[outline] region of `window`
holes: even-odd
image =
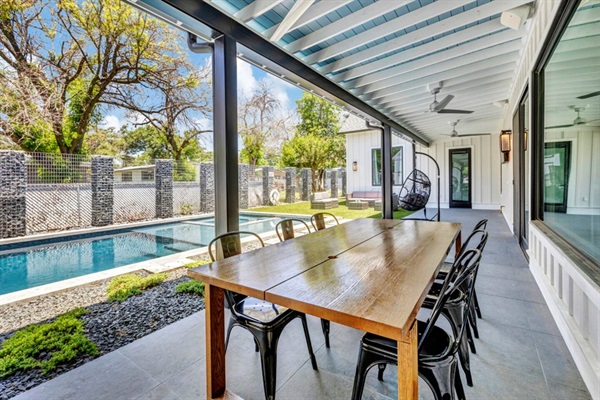
[[[599,21],[596,2],[570,0],[564,3],[565,8],[554,37],[536,70],[537,92],[544,95],[536,101],[536,115],[535,170],[533,179],[536,184],[535,218],[560,236],[578,253],[592,260],[597,266],[600,262],[600,82],[598,72],[600,68],[600,32],[597,27]]]
[[[154,179],[154,171],[141,171],[141,180],[144,181],[153,181]]]
[[[122,172],[121,175],[121,182],[132,182],[132,172]]]
[[[392,166],[393,186],[401,186],[403,182],[403,151],[402,146],[392,147]],[[372,186],[381,186],[381,181],[382,166],[381,159],[381,148],[372,149]]]

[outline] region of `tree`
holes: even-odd
[[[242,101],[239,107],[239,133],[242,139],[243,144],[243,148],[240,153],[240,158],[244,161],[248,162],[250,171],[253,172],[257,164],[272,153],[274,148],[278,150],[282,140],[282,136],[286,134],[289,117],[284,115],[280,104],[273,94],[273,90],[267,81],[261,80],[251,98]]]
[[[99,119],[99,106],[110,100],[108,94],[116,87],[143,84],[151,73],[161,70],[165,64],[178,64],[176,32],[166,24],[118,0],[5,0],[0,3],[0,79],[3,83],[0,87],[0,131],[23,149],[31,151],[51,151],[74,154],[84,152],[84,139],[91,124]]]
[[[340,121],[340,110],[332,104],[309,93],[304,93],[303,98],[297,101],[299,113],[301,120],[296,130],[295,136],[284,143],[281,158],[281,165],[299,168],[310,168],[312,176],[312,192],[324,191],[324,181],[325,169],[339,166],[345,164],[345,138],[338,134],[341,126]]]

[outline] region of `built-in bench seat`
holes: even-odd
[[[339,207],[338,199],[329,197],[329,192],[316,192],[311,195],[311,209],[330,209]]]
[[[367,202],[369,207],[374,207],[376,200],[381,200],[381,192],[377,191],[356,191],[351,194],[347,195],[347,203],[354,201],[358,201]]]

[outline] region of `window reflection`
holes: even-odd
[[[600,4],[584,0],[580,4],[544,69],[544,161],[543,178],[543,221],[575,246],[598,262],[600,258],[600,72]]]

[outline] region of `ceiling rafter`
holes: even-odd
[[[372,28],[366,31],[334,44],[303,58],[303,61],[309,64],[313,64],[324,61],[347,51],[351,48],[356,48],[369,43],[386,36],[403,30],[409,27],[425,21],[435,16],[448,12],[471,2],[473,0],[462,0],[458,1],[448,1],[436,2],[428,5]]]
[[[271,35],[270,39],[272,42],[276,42],[280,40],[290,29],[297,20],[311,7],[315,0],[297,0],[292,7],[286,16],[278,26],[274,33]]]
[[[387,13],[395,10],[411,2],[413,0],[396,0],[392,1],[383,1],[374,3],[342,18],[287,45],[285,49],[291,53],[296,53],[323,42],[339,34],[347,31],[355,27]]]
[[[329,64],[320,69],[320,72],[325,73],[335,72],[375,58],[402,48],[464,26],[471,23],[490,17],[519,5],[529,3],[531,0],[513,0],[509,1],[494,1],[469,10],[399,37],[372,47]]]
[[[244,22],[247,22],[258,17],[262,15],[284,1],[282,0],[255,0],[254,2],[248,5],[234,14],[234,17]]]

